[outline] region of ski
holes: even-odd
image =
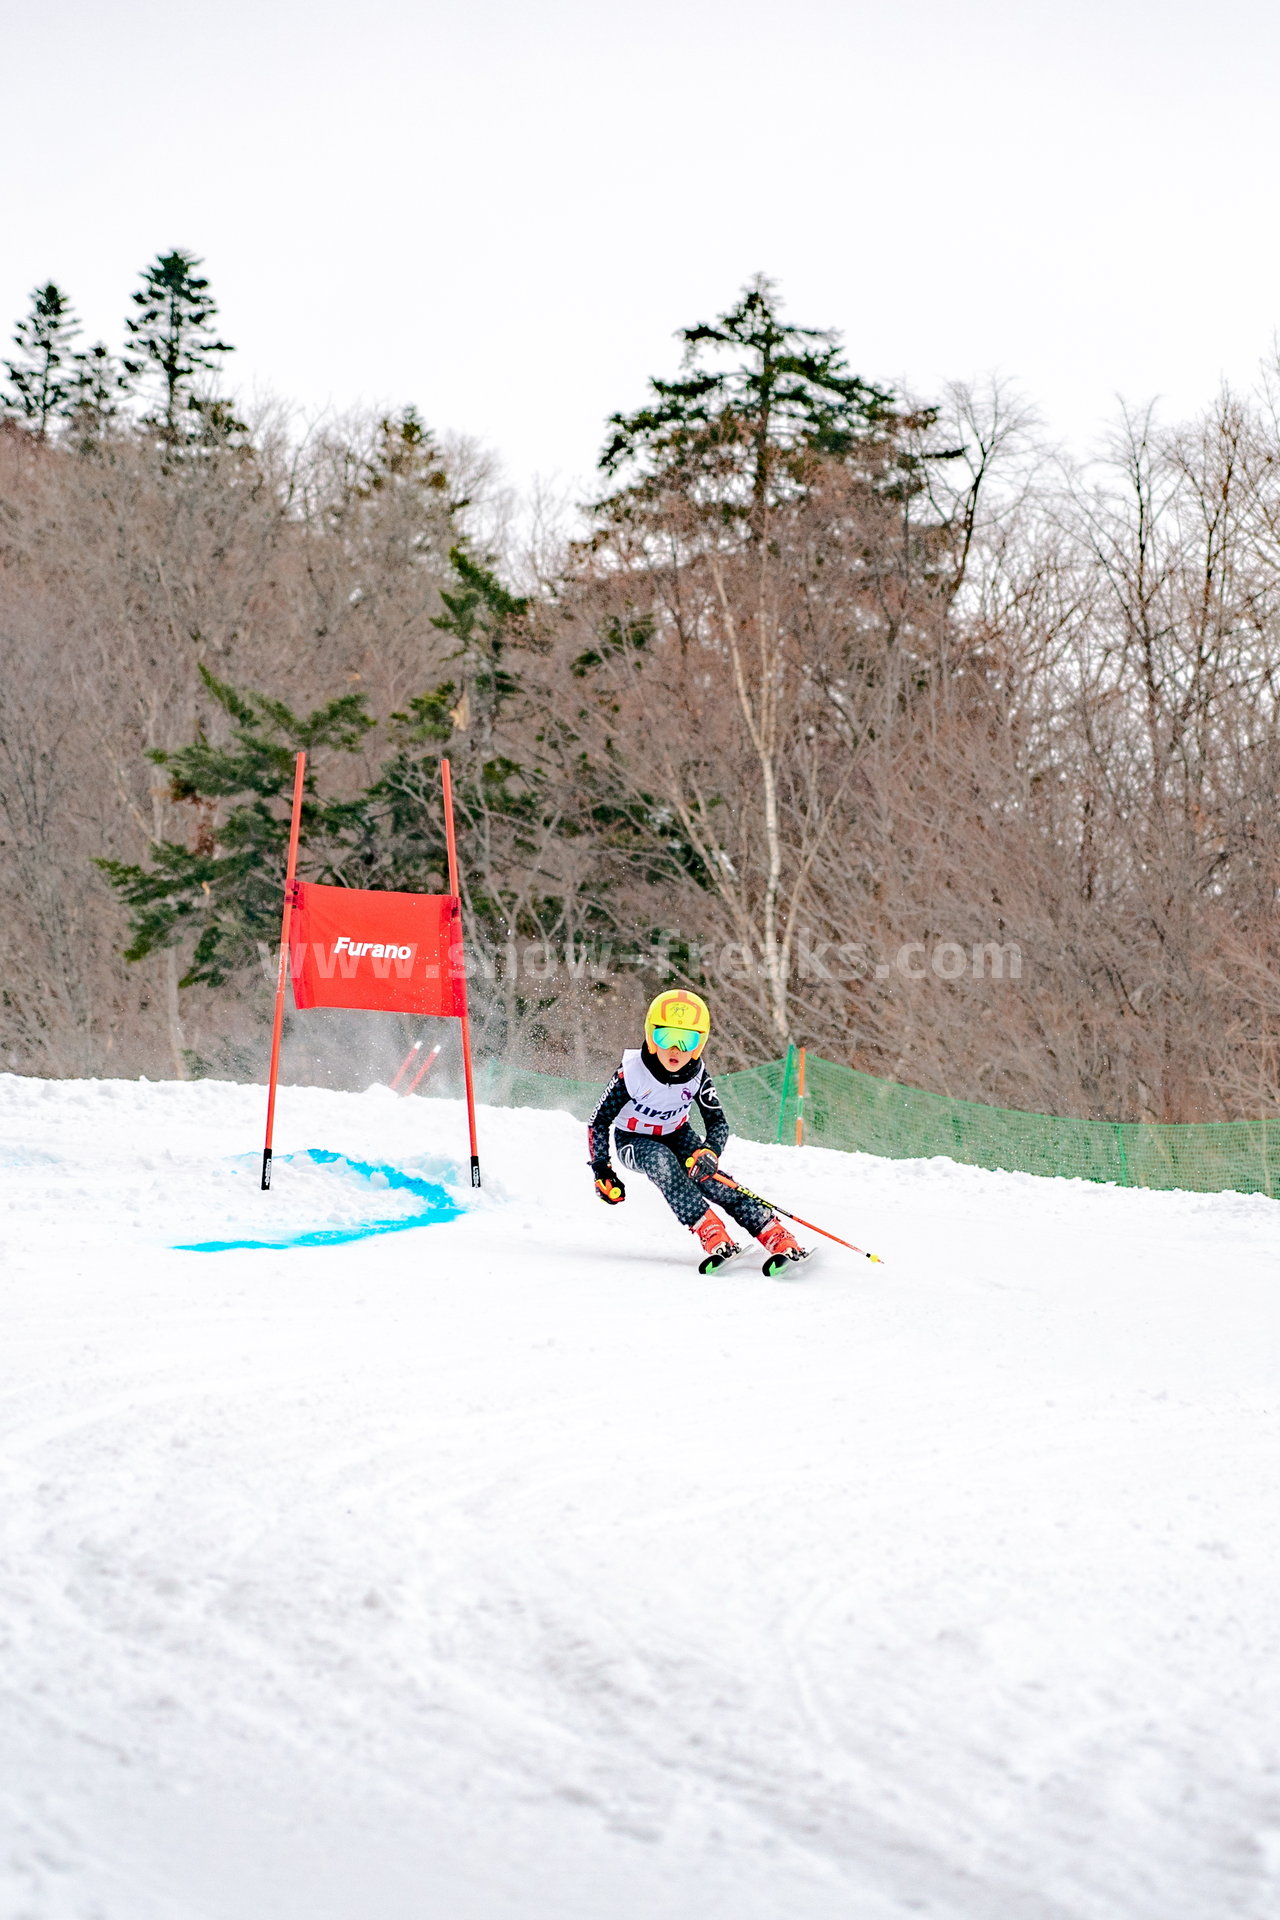
[[[795,1252],[768,1255],[762,1264],[762,1272],[766,1278],[785,1280],[799,1277],[797,1269],[813,1260],[819,1251],[817,1248],[797,1248]]]
[[[734,1244],[723,1253],[710,1255],[698,1263],[698,1272],[703,1275],[716,1273],[743,1256],[746,1251],[745,1247]]]

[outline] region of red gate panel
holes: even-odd
[[[454,896],[351,889],[294,881],[289,942],[295,1002],[300,1010],[316,1007],[352,1008],[459,1017],[466,1015],[465,976],[459,900]]]

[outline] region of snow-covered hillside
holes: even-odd
[[[10,1920],[897,1920],[1271,1920],[1280,1909],[1280,1209],[1265,1199],[1146,1194],[805,1150],[740,1146],[727,1159],[745,1179],[885,1256],[880,1268],[835,1251],[799,1283],[770,1283],[751,1264],[701,1279],[693,1245],[642,1181],[611,1211],[592,1196],[580,1126],[565,1116],[482,1110],[483,1194],[464,1189],[465,1123],[453,1104],[284,1090],[274,1192],[256,1191],[263,1093],[223,1084],[50,1083],[0,1078],[0,1389],[0,1911]],[[319,1236],[338,1242],[194,1253],[177,1245]]]

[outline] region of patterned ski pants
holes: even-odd
[[[710,1200],[755,1237],[771,1216],[768,1208],[711,1180],[695,1181],[686,1170],[684,1162],[705,1142],[687,1123],[674,1133],[661,1137],[615,1130],[615,1139],[619,1159],[624,1169],[642,1171],[658,1188],[681,1223],[691,1228],[703,1217]]]

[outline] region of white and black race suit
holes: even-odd
[[[626,1051],[589,1124],[589,1160],[596,1173],[609,1167],[611,1126],[621,1163],[628,1170],[641,1171],[657,1185],[681,1223],[692,1228],[707,1211],[708,1198],[755,1236],[770,1217],[767,1207],[731,1189],[691,1177],[684,1163],[703,1144],[719,1155],[729,1139],[729,1130],[718,1094],[701,1059],[670,1073],[648,1048]],[[691,1127],[690,1114],[696,1106],[705,1130],[705,1140]]]

